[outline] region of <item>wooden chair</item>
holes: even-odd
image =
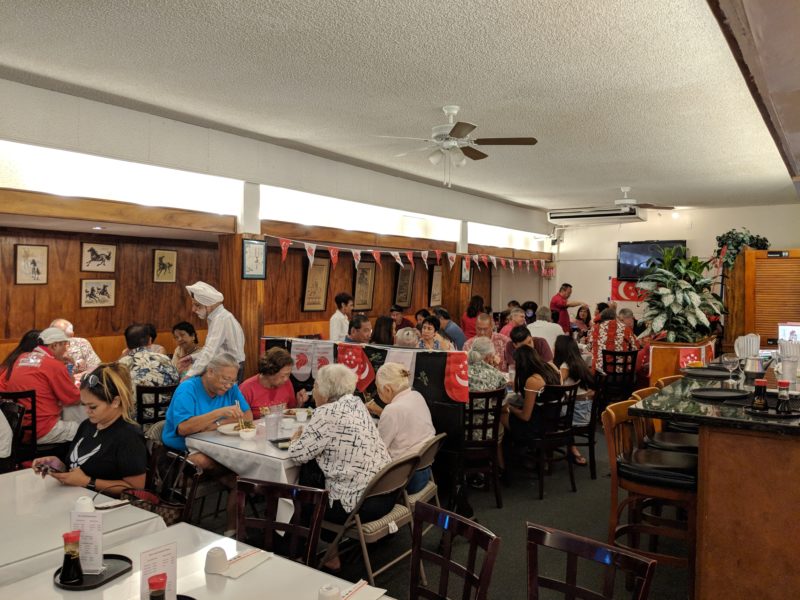
[[[412,517],[405,489],[416,468],[419,459],[418,455],[410,455],[391,462],[375,475],[356,505],[342,525],[322,520],[322,529],[334,532],[336,536],[327,549],[319,564],[323,565],[338,554],[338,545],[344,536],[359,539],[363,559],[370,585],[375,585],[375,577],[407,556],[406,552],[395,558],[378,569],[373,571],[368,552],[367,545],[386,537],[391,533],[389,524],[393,523],[398,529],[404,526],[412,527]],[[391,493],[403,494],[402,503],[396,503],[389,513],[377,520],[363,523],[358,513],[365,500],[372,497]]]
[[[17,455],[19,446],[22,440],[22,424],[25,412],[25,407],[11,400],[0,400],[0,410],[5,418],[12,433],[11,444],[11,452],[9,456],[5,458],[0,458],[0,473],[4,473],[16,470],[18,466]]]
[[[532,418],[537,418],[541,420],[542,434],[531,439],[529,444],[536,456],[538,467],[539,491],[539,500],[543,499],[544,493],[544,478],[546,466],[558,460],[567,460],[572,491],[577,492],[574,474],[574,469],[569,447],[574,441],[572,424],[576,394],[580,383],[569,385],[547,385],[537,399]]]
[[[440,433],[431,439],[421,447],[417,455],[419,460],[415,470],[418,471],[431,467],[446,437],[446,433]],[[436,506],[440,506],[438,494],[438,487],[433,476],[432,472],[430,479],[426,485],[419,491],[413,494],[408,494],[409,507],[412,511],[416,502],[427,502],[433,497]]]
[[[145,429],[157,423],[165,420],[166,416],[166,412],[173,395],[178,386],[178,384],[166,386],[148,386],[136,385],[136,421]]]
[[[28,423],[23,419],[21,427],[21,438],[16,450],[16,459],[18,468],[38,457],[53,455],[65,461],[70,442],[44,444],[38,443],[37,424],[37,409],[36,392],[32,390],[13,392],[0,392],[0,401],[9,400],[20,404],[25,409],[25,413],[29,418]]]
[[[628,414],[628,408],[638,401],[629,400],[609,405],[602,415],[608,447],[609,464],[611,473],[611,500],[608,539],[608,544],[631,550],[662,563],[689,568],[689,596],[693,593],[694,581],[697,507],[696,495],[697,479],[697,455],[642,448],[646,426],[646,420]],[[669,537],[685,541],[689,557],[681,557],[638,548],[640,534]],[[685,522],[650,515],[647,523],[642,523],[642,511],[647,504],[672,505],[684,510],[687,517]],[[622,512],[628,509],[628,524],[619,525]],[[619,489],[627,491],[627,497],[620,502]],[[628,536],[628,545],[619,542],[622,536]]]
[[[450,597],[448,591],[451,576],[463,579],[462,592],[453,596],[465,599],[486,600],[494,566],[500,546],[500,539],[484,527],[457,514],[419,501],[414,507],[414,518],[409,600],[429,599],[434,600],[445,600]],[[442,530],[442,539],[439,553],[422,547],[422,530],[427,525],[432,525]],[[423,571],[423,560],[439,570],[439,582],[438,593],[421,586],[421,575]],[[452,555],[455,537],[463,538],[468,546],[467,563],[463,565],[453,560]],[[478,548],[483,551],[482,564],[478,567]]]
[[[647,447],[667,451],[698,453],[699,435],[695,433],[691,433],[674,431],[663,431],[663,425],[661,419],[647,419],[647,426],[644,439],[644,443]],[[631,398],[640,401],[660,392],[663,387],[649,387],[638,390],[632,394]],[[680,374],[677,378],[681,378]]]
[[[661,378],[657,380],[656,385],[659,389],[662,389],[668,385],[680,380],[685,376],[679,374],[678,375],[674,375]]]
[[[564,594],[564,598],[585,598],[613,600],[616,575],[618,571],[630,575],[633,581],[632,600],[646,600],[655,571],[656,561],[626,550],[607,545],[601,542],[556,529],[527,523],[528,600],[540,600],[540,588],[551,589]],[[539,547],[555,549],[567,555],[565,579],[561,580],[545,577],[539,573]],[[597,592],[577,584],[578,558],[604,565],[602,592]]]
[[[499,479],[499,468],[498,464],[500,416],[506,392],[505,387],[500,389],[480,392],[469,392],[469,401],[464,414],[464,449],[463,454],[464,474],[482,474],[491,475],[496,497],[496,504],[498,508],[502,508],[502,497]]]
[[[657,387],[648,387],[637,390],[631,394],[631,398],[633,398],[639,401],[650,396],[659,392],[661,388]]]
[[[598,378],[601,389],[601,395],[603,402],[607,404],[629,398],[635,386],[638,350],[617,352],[603,349],[601,357],[602,362],[601,367],[602,377]]]
[[[328,500],[328,491],[309,487],[243,478],[237,478],[237,540],[272,551],[307,565],[313,566],[320,534],[322,521]],[[277,520],[278,505],[283,501],[292,502],[294,511],[288,523]],[[262,512],[247,516],[246,509],[248,499],[255,510],[263,499],[265,506]],[[257,540],[248,537],[248,530],[257,529],[260,534]],[[276,532],[285,532],[283,538]]]

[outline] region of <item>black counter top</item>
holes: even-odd
[[[693,389],[703,387],[722,387],[722,382],[713,380],[686,377],[666,387],[658,393],[647,397],[630,408],[630,414],[665,420],[692,422],[705,426],[732,428],[800,436],[800,418],[784,419],[769,418],[753,416],[744,411],[750,400],[737,400],[719,403],[695,400],[690,393]],[[792,407],[796,409],[800,408],[800,399],[792,389]],[[741,388],[752,390],[752,386],[740,383]],[[771,397],[770,404],[774,406],[775,398]]]

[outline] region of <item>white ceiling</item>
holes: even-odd
[[[398,158],[396,154],[419,147],[417,143],[375,137],[381,135],[427,137],[431,126],[445,122],[440,106],[452,103],[463,106],[459,118],[479,125],[474,137],[536,136],[540,143],[533,147],[484,147],[491,157],[453,172],[453,186],[546,209],[613,202],[621,185],[630,185],[639,201],[687,206],[717,206],[787,203],[797,201],[790,177],[706,2],[699,0],[642,1],[638,0],[506,0],[497,3],[480,0],[349,0],[345,2],[240,0],[68,1],[0,2],[0,77],[233,131],[419,179],[438,181],[442,173],[419,152]]]

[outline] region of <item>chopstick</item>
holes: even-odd
[[[356,583],[342,593],[342,600],[347,600],[353,597],[358,591],[367,586],[367,581],[362,579]]]
[[[242,417],[239,417],[238,420],[239,428],[240,430],[245,429],[245,426],[244,421]],[[241,412],[240,404],[238,400],[238,398],[235,402],[237,409]]]
[[[248,550],[244,551],[238,554],[228,561],[229,567],[237,562],[259,553],[263,551],[257,548]]]

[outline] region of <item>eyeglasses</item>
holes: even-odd
[[[215,372],[215,377],[217,378],[219,382],[223,384],[223,385],[230,386],[234,385],[237,381],[237,379],[236,378],[232,378],[224,377],[216,373]]]

